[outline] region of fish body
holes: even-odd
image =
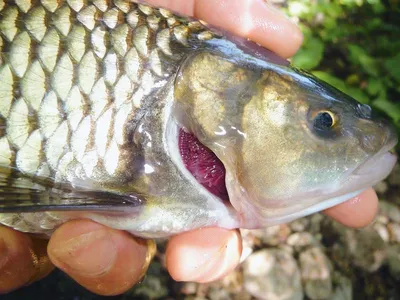
[[[146,237],[161,237],[205,226],[256,228],[288,221],[340,203],[387,176],[397,159],[388,152],[396,143],[397,137],[391,125],[372,116],[369,106],[363,105],[305,73],[292,68],[283,60],[252,43],[208,28],[199,21],[177,16],[166,10],[120,0],[66,1],[53,0],[31,1],[0,1],[0,222],[21,231],[50,234],[57,226],[70,219],[89,218],[106,225]]]

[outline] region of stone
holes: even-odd
[[[387,216],[383,215],[379,214],[381,215],[377,215],[375,219],[376,222],[378,223],[385,224],[385,225],[389,222],[389,218]]]
[[[351,268],[352,266],[356,266],[367,272],[374,272],[380,268],[386,259],[386,249],[387,245],[378,232],[371,225],[362,229],[352,229],[336,222],[331,222],[330,227],[325,228],[326,234],[330,236],[330,244],[326,245],[332,250],[332,259],[343,268]]]
[[[184,284],[183,282],[181,289],[181,293],[188,295],[195,294],[197,290],[198,284],[194,282],[185,282]]]
[[[373,226],[373,227],[385,243],[389,242],[389,232],[387,227],[383,224],[379,223],[375,223]]]
[[[386,246],[384,241],[378,233],[377,231],[370,227],[359,230],[346,228],[345,233],[344,240],[344,244],[346,249],[350,254],[352,264],[359,267],[368,272],[373,272],[379,269],[382,265],[387,256],[386,250]]]
[[[234,300],[251,300],[252,298],[251,294],[250,294],[245,290],[243,288],[243,290],[239,292],[234,294],[232,298]]]
[[[389,233],[391,242],[400,243],[400,224],[396,223],[389,223],[387,226]]]
[[[387,261],[391,275],[398,280],[400,280],[400,244],[397,244],[390,247],[389,246],[388,253],[388,257]]]
[[[311,299],[326,299],[330,297],[332,293],[332,282],[331,273],[332,267],[330,262],[326,255],[323,252],[321,248],[317,247],[313,247],[301,253],[299,257],[300,266],[304,289],[305,294]]]
[[[328,299],[333,300],[353,300],[353,291],[352,293],[353,288],[351,280],[338,272],[334,272],[333,276],[333,280],[334,290],[330,298]]]
[[[288,224],[280,224],[282,225],[277,225],[265,228],[263,232],[263,234],[261,238],[263,243],[270,246],[277,246],[280,244],[284,243],[291,232],[291,230]]]
[[[160,263],[154,260],[150,265],[147,273],[144,278],[142,282],[134,287],[132,295],[137,296],[143,296],[148,297],[154,299],[165,297],[168,295],[167,278],[168,278]]]
[[[388,178],[388,181],[390,185],[399,186],[400,184],[400,164],[396,164],[396,165],[392,171]]]
[[[231,297],[228,291],[222,288],[218,288],[216,287],[214,288],[210,288],[209,292],[208,293],[208,298],[211,300],[231,300]]]
[[[243,286],[243,275],[238,269],[231,272],[225,276],[220,280],[222,287],[232,294],[235,294],[241,291]]]
[[[315,233],[320,233],[321,231],[321,222],[326,219],[326,218],[327,217],[320,213],[316,213],[311,216],[310,219],[309,231],[314,234]]]
[[[291,229],[292,230],[296,232],[302,232],[306,230],[310,222],[308,218],[300,218],[290,223],[289,225]]]
[[[385,215],[391,220],[395,222],[400,223],[400,208],[396,205],[392,203],[385,201],[380,201],[379,204],[379,209],[381,214]]]
[[[243,264],[243,271],[244,287],[251,295],[259,299],[278,300],[298,300],[303,299],[303,291],[301,281],[300,271],[296,261],[288,252],[277,249],[264,249],[253,253]]]
[[[287,240],[287,244],[293,247],[298,251],[303,248],[313,245],[317,244],[317,242],[311,233],[307,232],[297,232],[290,235]]]
[[[384,181],[380,181],[382,182],[379,182],[373,187],[375,191],[379,194],[383,194],[387,192],[388,188],[388,184]]]

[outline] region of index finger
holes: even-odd
[[[291,57],[299,48],[303,39],[301,32],[297,26],[293,23],[281,12],[268,4],[263,0],[163,0],[148,0],[142,1],[152,5],[166,8],[181,14],[195,17],[215,26],[229,31],[237,35],[254,41],[274,52],[282,57]]]

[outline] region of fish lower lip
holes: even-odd
[[[353,174],[358,175],[368,175],[372,173],[373,172],[378,172],[381,170],[386,170],[390,168],[391,169],[395,163],[397,159],[396,155],[390,152],[386,152],[381,154],[376,155],[365,162],[354,171]]]

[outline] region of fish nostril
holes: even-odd
[[[362,118],[370,119],[372,115],[372,110],[370,106],[366,104],[359,104],[357,108],[358,108],[358,111]]]

